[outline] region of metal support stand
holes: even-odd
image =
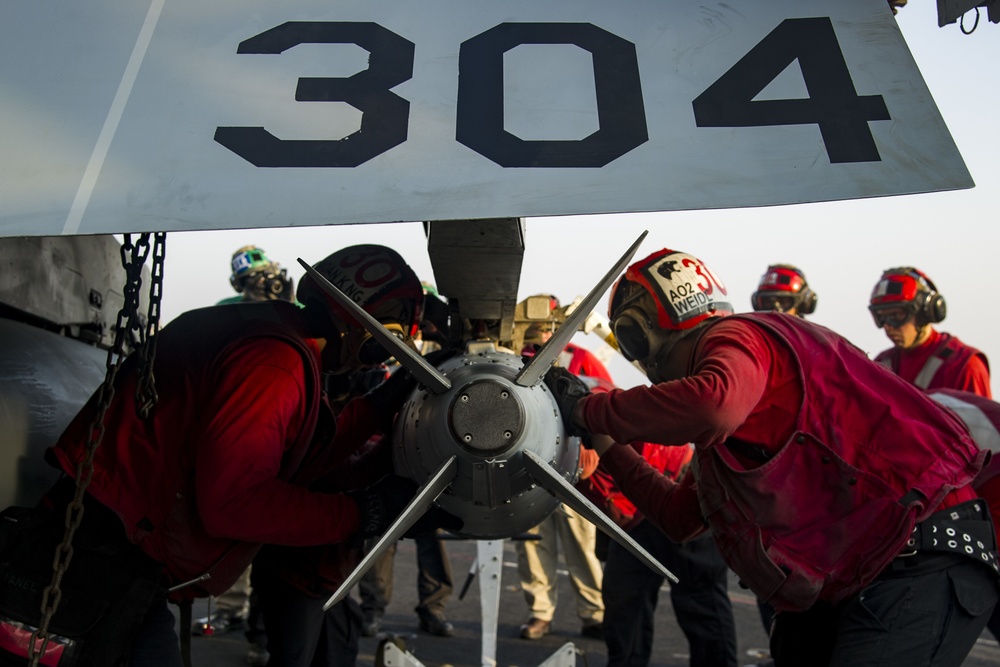
[[[382,660],[382,664],[386,667],[425,667],[417,658],[407,651],[400,648],[391,640],[386,639],[381,646],[383,651]]]
[[[462,591],[462,598],[472,580],[478,575],[480,588],[481,624],[481,667],[497,667],[496,655],[497,651],[499,610],[502,572],[502,560],[504,540],[477,541],[477,555]],[[382,663],[385,667],[424,667],[420,661],[407,651],[401,649],[390,641],[385,641],[382,646],[384,652]],[[574,644],[570,642],[563,645],[543,662],[538,667],[575,667],[577,650]]]
[[[477,541],[477,560],[479,570],[482,640],[481,667],[496,667],[497,632],[501,586],[503,540]]]
[[[542,663],[539,667],[575,667],[576,661],[576,647],[572,642],[568,642],[561,647]]]

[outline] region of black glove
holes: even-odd
[[[376,413],[384,431],[390,431],[396,414],[405,402],[417,387],[417,380],[406,368],[400,367],[384,381],[365,394]]]
[[[357,503],[359,514],[359,529],[361,537],[366,538],[381,535],[400,514],[413,498],[418,487],[412,480],[398,475],[387,475],[366,490],[347,494]]]
[[[572,420],[573,413],[578,400],[590,394],[590,390],[583,381],[562,367],[551,367],[542,379],[553,395],[559,408],[564,427],[568,435],[580,437],[584,445],[590,448],[590,433],[577,425]]]

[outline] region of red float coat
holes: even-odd
[[[602,460],[640,510],[676,542],[691,538],[709,526],[727,563],[756,594],[779,610],[805,610],[818,600],[837,602],[854,595],[875,578],[902,549],[914,525],[938,509],[976,498],[969,486],[986,459],[960,421],[909,384],[874,363],[845,339],[818,325],[781,314],[759,313],[719,318],[706,329],[695,347],[687,376],[679,380],[585,397],[581,409],[586,428],[624,442],[640,439],[669,444],[695,443],[695,465],[677,484],[648,466],[630,447],[613,447]]]
[[[875,357],[875,361],[885,366],[905,380],[925,390],[938,389],[954,389],[970,392],[990,398],[991,392],[988,361],[984,353],[961,342],[957,337],[931,329],[931,333],[927,340],[918,347],[904,350],[893,347],[883,351]]]
[[[303,336],[298,307],[281,301],[207,308],[183,314],[160,331],[154,370],[159,399],[149,420],[140,420],[135,411],[136,356],[127,359],[118,375],[115,394],[104,420],[106,431],[94,459],[94,473],[87,492],[120,516],[128,538],[164,567],[172,586],[210,573],[211,579],[176,592],[177,598],[224,593],[249,564],[262,543],[303,546],[341,542],[358,531],[357,504],[342,494],[310,492],[305,486],[365,441],[376,416],[366,400],[353,401],[337,423],[320,393],[319,345]],[[60,468],[75,478],[77,464],[83,459],[97,401],[96,393],[47,454]]]

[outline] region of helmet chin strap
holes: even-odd
[[[919,326],[917,330],[917,334],[913,344],[911,347],[916,347],[920,345],[926,341],[930,336],[931,324],[927,323],[922,326]]]

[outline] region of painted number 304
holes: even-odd
[[[460,44],[455,140],[503,167],[565,168],[602,167],[649,140],[635,44],[589,23],[502,23]],[[786,19],[692,102],[697,127],[740,127],[817,124],[831,163],[869,162],[881,160],[868,122],[891,119],[884,101],[880,95],[858,95],[829,18]],[[390,90],[413,76],[414,43],[372,22],[287,22],[241,42],[238,54],[279,54],[301,43],[354,44],[370,52],[368,68],[347,78],[299,78],[295,96],[296,101],[344,102],[362,111],[361,129],[340,140],[282,140],[261,127],[217,127],[214,140],[258,167],[355,167],[407,141],[409,102]],[[592,53],[599,129],[581,140],[524,140],[504,130],[503,112],[503,53],[523,44],[571,44]],[[759,100],[753,99],[794,60],[798,60],[809,97],[799,99]]]

